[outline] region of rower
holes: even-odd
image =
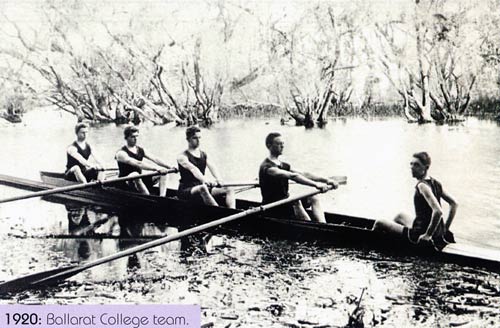
[[[280,133],[270,133],[265,140],[265,144],[269,151],[269,155],[261,164],[259,170],[259,181],[262,197],[262,203],[267,204],[278,200],[287,198],[289,195],[289,180],[292,180],[300,184],[312,186],[323,192],[328,190],[331,185],[334,189],[338,188],[337,182],[331,179],[320,177],[308,172],[302,172],[296,169],[292,169],[290,164],[280,160],[279,157],[283,153],[284,145],[284,140]],[[294,218],[311,222],[311,218],[306,211],[303,204],[312,206],[312,219],[317,222],[326,222],[324,214],[318,196],[313,196],[304,201],[295,201],[292,205],[282,206],[270,211],[276,216],[286,218]]]
[[[127,126],[124,130],[124,137],[126,141],[126,145],[119,149],[114,157],[118,161],[119,177],[123,177],[137,175],[141,174],[143,169],[148,170],[156,170],[162,172],[166,169],[170,169],[174,168],[156,156],[145,152],[145,150],[137,145],[137,140],[139,136],[139,129],[134,126]],[[153,185],[159,181],[159,196],[166,196],[167,186],[167,178],[164,174],[160,176],[157,176],[133,180],[125,182],[122,186],[126,189],[130,189],[144,194],[149,195]],[[142,161],[145,158],[154,163],[155,165]]]
[[[380,220],[375,223],[374,229],[398,235],[408,239],[412,243],[416,244],[432,242],[436,247],[444,241],[447,243],[454,242],[453,237],[449,229],[455,216],[458,205],[451,195],[444,190],[440,182],[428,175],[428,170],[431,163],[431,159],[427,152],[414,153],[410,164],[412,175],[418,181],[415,188],[414,203],[416,216],[414,220],[408,215],[404,213],[400,213],[392,220]],[[450,206],[447,220],[444,222],[442,216],[443,212],[440,202],[441,198],[445,200]]]
[[[66,180],[84,183],[93,180],[102,180],[104,177],[101,163],[93,152],[91,147],[86,140],[88,132],[88,125],[85,123],[78,123],[75,127],[76,141],[67,147],[67,158],[66,171],[64,176]]]
[[[180,180],[178,192],[178,197],[182,199],[198,200],[201,199],[206,205],[219,206],[215,198],[224,198],[224,205],[231,208],[235,208],[235,201],[234,194],[231,189],[218,187],[222,184],[222,180],[214,163],[210,160],[205,152],[200,149],[201,130],[196,126],[191,126],[186,129],[186,136],[188,148],[178,156],[177,161],[179,165]],[[207,167],[216,182],[211,182],[206,178],[205,173]]]

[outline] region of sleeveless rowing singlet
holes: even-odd
[[[291,167],[288,163],[282,162],[278,165],[272,161],[267,157],[261,164],[259,170],[259,181],[262,197],[262,203],[266,204],[287,198],[289,195],[289,184],[287,178],[282,178],[269,175],[266,171],[270,168],[275,167],[288,171],[290,171]]]
[[[123,177],[128,176],[131,172],[136,172],[140,174],[143,173],[141,169],[128,164],[117,161],[118,166],[119,170],[119,177]],[[142,148],[137,146],[137,153],[134,153],[129,150],[126,146],[124,146],[119,150],[125,151],[130,157],[139,161],[142,161],[145,155],[144,149]]]
[[[78,153],[86,160],[88,160],[92,152],[91,148],[89,144],[86,144],[87,147],[84,149],[81,148],[76,141],[71,144],[76,147]],[[79,166],[84,172],[85,168],[84,165],[83,165],[77,160],[72,156],[69,154],[67,154],[67,160],[66,171],[67,171],[76,165]]]
[[[185,168],[181,165],[178,165],[179,169],[180,179],[180,185],[179,189],[196,186],[202,184],[189,170]],[[196,157],[187,150],[183,154],[188,158],[189,162],[196,166],[200,170],[202,174],[205,174],[207,163],[207,157],[206,152],[200,151],[200,157]]]
[[[432,192],[440,204],[440,202],[442,195],[442,187],[441,183],[436,180],[432,178],[427,179],[417,183],[415,192],[414,197],[414,204],[416,217],[413,223],[412,229],[414,229],[419,232],[424,233],[427,229],[431,221],[432,215],[432,209],[428,203],[425,198],[418,189],[418,185],[421,183],[425,183],[431,188]]]

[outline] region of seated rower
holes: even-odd
[[[93,152],[91,147],[86,140],[88,132],[88,125],[84,123],[78,123],[75,127],[76,140],[67,148],[67,162],[66,166],[65,179],[70,181],[74,181],[82,183],[86,183],[92,180],[101,180],[105,177],[103,175],[102,166],[96,156]]]
[[[313,174],[292,169],[290,164],[280,161],[279,156],[282,155],[284,147],[284,140],[280,133],[270,133],[265,140],[265,144],[269,151],[269,156],[261,163],[259,171],[259,181],[262,197],[262,203],[266,204],[287,198],[289,195],[289,179],[301,184],[311,186],[323,191],[327,190],[329,185],[335,189],[339,187],[336,181],[330,179],[317,176]],[[280,206],[271,211],[277,216],[285,218],[294,218],[311,222],[311,218],[306,211],[302,201],[297,201],[289,205]],[[324,214],[318,196],[313,196],[306,200],[312,208],[312,219],[317,222],[326,222]]]
[[[412,176],[418,180],[415,188],[414,201],[416,216],[413,220],[409,215],[402,213],[398,214],[394,220],[380,220],[375,223],[374,229],[383,231],[407,238],[410,242],[416,244],[432,242],[437,248],[442,248],[443,243],[454,242],[453,237],[449,229],[455,216],[458,205],[451,195],[445,192],[440,182],[429,176],[428,172],[431,162],[430,156],[425,152],[420,152],[414,154],[410,164]],[[448,217],[444,223],[442,216],[443,215],[440,203],[441,198],[445,200],[450,206]]]
[[[146,170],[156,170],[161,172],[163,168],[170,169],[174,168],[150,153],[146,153],[145,150],[137,145],[137,140],[139,136],[139,129],[134,126],[127,126],[124,131],[124,137],[126,141],[126,145],[119,149],[114,157],[117,161],[119,170],[119,177],[123,177],[137,175],[141,174],[143,169]],[[159,196],[166,196],[167,186],[167,177],[163,175],[161,176],[157,176],[127,181],[123,186],[123,187],[137,191],[143,194],[149,195],[154,184],[159,181]],[[156,165],[147,163],[143,161],[144,158],[148,159]]]
[[[188,145],[188,149],[181,153],[177,159],[181,179],[179,184],[178,195],[181,199],[201,199],[206,205],[219,206],[214,197],[219,197],[224,198],[225,207],[235,208],[235,201],[234,194],[231,189],[216,187],[221,185],[222,181],[218,172],[212,161],[208,159],[207,154],[200,149],[201,130],[195,126],[187,127],[186,133],[186,137]],[[215,182],[208,181],[204,174],[207,167],[215,179]]]

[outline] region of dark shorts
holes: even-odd
[[[93,168],[88,170],[82,169],[82,172],[85,177],[87,180],[88,181],[97,180],[98,175],[98,171],[95,169]],[[71,181],[78,182],[74,174],[75,173],[69,172],[71,171],[66,171],[64,176],[65,180]]]
[[[405,227],[403,229],[403,236],[408,239],[408,241],[417,245],[418,239],[421,235],[425,233],[425,231],[422,231],[411,228]]]
[[[270,209],[264,212],[264,216],[274,217],[279,218],[290,220],[292,220],[296,219],[295,211],[293,205],[291,204],[287,204],[273,208]],[[310,202],[308,198],[301,200],[302,206],[306,209],[310,207],[311,206]]]
[[[179,199],[191,201],[199,203],[204,203],[203,199],[200,194],[192,194],[192,190],[195,186],[196,187],[200,185],[190,186],[184,186],[180,185],[177,192],[177,196]],[[216,201],[219,205],[224,203],[225,199],[225,195],[219,195],[217,196],[213,196]],[[213,188],[209,186],[209,191],[211,192]]]
[[[130,181],[125,181],[115,185],[114,186],[125,190],[135,192],[139,192],[134,182],[136,180],[128,180]],[[159,179],[159,177],[143,177],[145,178],[141,178],[141,179],[146,186],[147,188],[150,192],[152,191],[154,186]]]
[[[179,199],[188,200],[202,200],[200,196],[198,195],[194,195],[191,193],[193,188],[198,186],[182,186],[180,185],[178,190],[177,195]]]
[[[450,243],[455,243],[454,234],[450,231],[446,231],[443,235],[442,230],[435,233],[433,237],[433,241],[434,247],[440,250]],[[410,243],[417,244],[420,236],[426,232],[419,229],[404,227],[403,230],[403,235]],[[437,229],[443,229],[442,226]]]

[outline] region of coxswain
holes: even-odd
[[[431,243],[440,250],[447,243],[454,242],[453,234],[449,230],[457,211],[458,204],[452,196],[444,190],[442,184],[437,180],[428,175],[428,171],[431,164],[431,158],[427,152],[414,153],[411,160],[410,165],[412,175],[417,181],[415,188],[414,198],[415,218],[403,213],[398,214],[393,220],[380,220],[375,223],[375,229],[396,235],[402,236],[414,244],[420,244],[425,245]],[[441,198],[449,204],[449,212],[446,220],[443,220],[443,211],[441,205]]]

